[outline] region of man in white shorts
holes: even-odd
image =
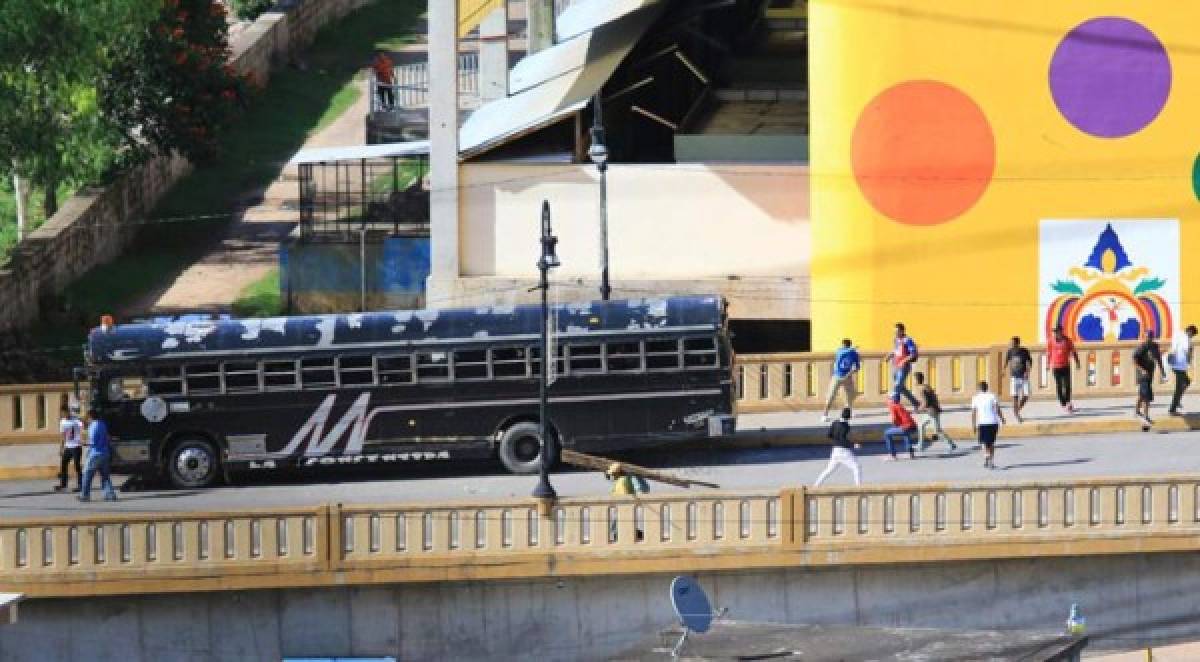
[[[1032,370],[1032,358],[1030,352],[1021,345],[1020,337],[1014,336],[1011,341],[1011,346],[1007,351],[1005,357],[1005,363],[1010,376],[1010,388],[1013,399],[1013,408],[1015,420],[1019,423],[1023,422],[1021,412],[1031,396],[1031,388],[1030,381]]]

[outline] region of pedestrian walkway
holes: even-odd
[[[1142,433],[1143,423],[1133,415],[1133,395],[1128,398],[1076,400],[1077,412],[1071,415],[1064,413],[1055,401],[1031,401],[1023,410],[1024,423],[1017,424],[1012,414],[1011,402],[1002,402],[1002,410],[1009,423],[1001,427],[1000,438],[1014,438],[1101,433]],[[807,444],[827,444],[828,423],[822,422],[820,411],[797,411],[738,415],[738,444],[752,446]],[[888,413],[884,408],[855,409],[851,437],[857,441],[880,442],[883,428],[888,426]],[[1200,430],[1200,413],[1178,417],[1168,416],[1166,409],[1170,397],[1160,393],[1152,409],[1153,428],[1148,433]],[[963,405],[946,407],[941,419],[948,433],[956,440],[973,440],[969,407]],[[1185,398],[1184,410],[1189,404]]]

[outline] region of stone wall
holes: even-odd
[[[24,328],[40,317],[42,304],[90,269],[118,257],[134,236],[137,223],[145,218],[159,200],[191,168],[185,159],[172,156],[157,158],[121,176],[105,188],[83,190],[65,202],[59,212],[17,246],[9,263],[0,269],[0,331]],[[307,46],[321,27],[366,4],[370,0],[291,0],[280,4],[280,10],[265,13],[232,40],[232,62],[239,71],[253,74],[261,82],[266,83],[272,69],[287,61],[294,50]]]

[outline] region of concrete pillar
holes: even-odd
[[[479,86],[481,102],[486,102],[506,97],[508,92],[508,20],[507,3],[503,3],[482,21],[479,28],[480,39],[479,62]]]
[[[458,2],[440,1],[428,4],[429,91],[428,95],[429,117],[431,203],[431,271],[426,290],[427,307],[446,307],[454,303],[449,300],[460,270],[458,194],[459,179],[458,162],[458,78],[457,71],[458,49]]]
[[[554,0],[527,0],[528,42],[528,52],[532,54],[554,45],[555,41],[555,17]]]

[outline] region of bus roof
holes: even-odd
[[[106,330],[92,329],[88,343],[88,359],[98,363],[196,357],[214,353],[265,354],[343,348],[537,338],[540,332],[540,305],[519,305],[470,308],[337,314],[253,319],[207,320],[185,319],[119,325]],[[718,296],[692,296],[649,299],[627,299],[551,306],[557,336],[570,336],[606,333],[719,329],[722,322],[722,302]]]

